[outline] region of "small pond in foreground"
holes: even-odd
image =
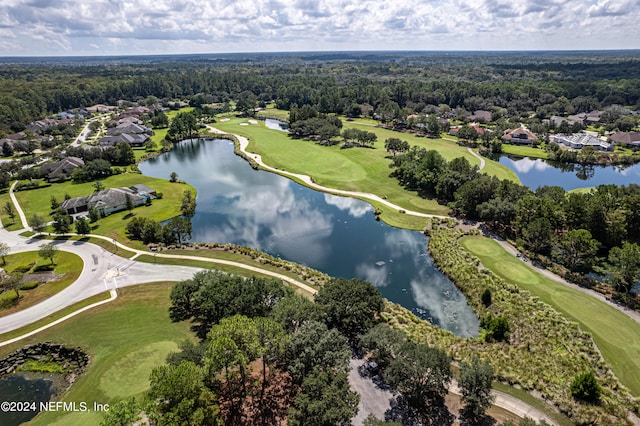
[[[21,375],[10,375],[0,379],[0,394],[2,402],[11,404],[11,402],[19,403],[28,401],[30,405],[21,411],[4,409],[0,411],[0,424],[4,426],[12,426],[21,424],[30,420],[38,414],[40,410],[40,403],[49,401],[54,392],[53,381],[41,378],[35,379],[27,378]],[[12,408],[10,404],[7,408]],[[37,409],[35,411],[31,410],[33,408]]]
[[[511,157],[502,155],[498,161],[513,170],[524,185],[534,190],[541,186],[561,186],[567,191],[579,188],[596,186],[605,184],[626,185],[633,183],[640,184],[640,164],[628,166],[605,166],[574,164],[567,164],[540,159],[522,158]]]
[[[419,316],[461,336],[476,336],[478,332],[478,320],[461,293],[435,266],[426,248],[427,239],[419,232],[397,229],[375,220],[372,207],[363,201],[317,192],[276,174],[253,170],[247,162],[233,154],[233,145],[229,141],[193,140],[178,143],[172,151],[140,164],[140,170],[146,175],[167,179],[174,170],[181,179],[193,185],[198,190],[196,215],[192,218],[193,230],[192,241],[229,243],[252,247],[278,257],[306,265],[333,276],[347,278],[357,277],[368,280],[378,288],[384,297],[411,310]]]

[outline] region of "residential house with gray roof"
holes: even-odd
[[[127,187],[118,188],[111,188],[100,191],[84,197],[78,197],[69,199],[62,202],[61,206],[66,210],[69,215],[86,211],[90,209],[96,209],[100,215],[104,217],[116,212],[127,209],[127,197],[130,197],[134,207],[140,206],[146,203],[147,199],[151,199],[155,198],[155,190],[141,184],[126,188]]]

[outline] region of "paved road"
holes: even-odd
[[[82,258],[84,265],[78,280],[60,292],[40,303],[24,310],[0,318],[0,333],[4,333],[34,322],[62,309],[92,296],[116,288],[144,283],[169,280],[178,281],[190,278],[201,269],[188,267],[165,265],[158,265],[133,261],[113,254],[96,245],[77,241],[54,241],[60,250],[76,254]],[[0,232],[0,240],[10,245],[11,253],[37,250],[40,246],[49,242],[49,240],[27,239],[18,235],[19,231],[9,232],[3,229]]]

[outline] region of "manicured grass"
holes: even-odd
[[[171,323],[167,310],[170,304],[169,294],[173,283],[156,283],[119,289],[119,298],[108,304],[92,309],[39,334],[0,350],[4,355],[24,345],[44,341],[60,343],[74,347],[79,346],[90,355],[90,362],[85,372],[79,376],[69,391],[61,399],[68,402],[86,402],[92,407],[94,402],[111,404],[120,399],[139,394],[148,388],[148,379],[152,369],[163,364],[168,353],[176,350],[179,343],[186,339],[194,339],[187,322]],[[32,421],[32,425],[80,425],[99,424],[101,417],[99,413],[87,412],[60,412],[42,413]]]
[[[160,222],[179,215],[182,196],[184,190],[189,189],[195,194],[195,189],[187,184],[181,184],[171,183],[167,180],[154,178],[134,173],[124,173],[119,175],[112,176],[102,181],[105,188],[122,187],[127,187],[137,184],[144,184],[163,194],[163,198],[154,200],[152,206],[141,206],[133,209],[133,216],[144,216]],[[68,182],[56,183],[47,188],[17,192],[16,196],[28,219],[35,213],[41,216],[50,221],[50,197],[55,196],[58,202],[62,202],[67,194],[71,197],[85,196],[94,192],[93,182],[80,183]],[[128,240],[125,231],[125,225],[132,217],[129,212],[125,210],[100,219],[97,223],[92,224],[92,233],[114,238],[134,248],[145,249],[144,245],[137,241]]]
[[[616,375],[637,397],[640,393],[640,325],[624,314],[591,296],[562,285],[546,278],[533,270],[505,251],[497,242],[485,237],[464,237],[461,241],[462,246],[471,253],[479,258],[484,266],[506,281],[514,284],[530,292],[567,317],[579,323],[580,327],[591,334],[603,356],[611,366]]]
[[[29,290],[19,290],[21,298],[18,303],[14,305],[15,296],[15,291],[11,290],[0,294],[0,317],[8,315],[27,308],[38,303],[63,290],[75,281],[79,276],[83,267],[83,260],[78,256],[68,252],[58,251],[54,258],[55,264],[55,268],[53,272],[58,275],[63,275],[60,279],[51,282],[39,284],[36,288]],[[11,272],[20,267],[29,268],[28,273],[33,272],[38,266],[51,264],[49,260],[44,260],[39,256],[37,251],[12,254],[6,255],[6,264],[1,266],[7,271]]]
[[[0,343],[23,335],[35,330],[61,318],[85,307],[90,305],[110,298],[110,293],[108,292],[107,292],[93,296],[54,313],[40,320],[20,328],[6,333],[0,334]],[[4,354],[1,348],[0,350],[0,354]]]
[[[426,200],[402,188],[394,178],[389,177],[390,172],[388,155],[383,147],[385,141],[378,141],[375,149],[362,148],[342,149],[338,146],[327,147],[308,141],[290,139],[284,132],[267,129],[261,121],[257,125],[240,126],[240,123],[247,123],[246,119],[233,118],[229,121],[215,123],[214,126],[226,132],[239,134],[250,138],[249,151],[260,154],[266,164],[276,168],[312,176],[316,183],[333,188],[374,193],[386,197],[390,201],[407,209],[436,214],[446,214],[449,210],[444,206],[439,205],[433,200]]]
[[[265,118],[270,118],[283,120],[285,121],[289,119],[289,111],[279,109],[275,108],[275,104],[270,104],[262,111],[260,111],[255,115],[260,118],[264,117]]]
[[[15,211],[16,209],[11,200],[10,195],[8,189],[0,193],[0,219],[2,223],[2,227],[9,231],[14,231],[22,228],[21,222],[16,210],[15,218],[13,220],[5,213],[4,208],[7,202],[11,203]]]
[[[524,157],[536,158],[547,159],[548,155],[546,151],[540,148],[536,148],[529,146],[523,146],[507,144],[503,144],[502,149],[503,153],[508,154]]]

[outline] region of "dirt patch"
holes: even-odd
[[[46,283],[59,280],[65,275],[63,274],[56,274],[52,271],[39,271],[41,272],[28,273],[23,276],[23,282],[31,282]]]

